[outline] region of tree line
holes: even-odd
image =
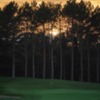
[[[39,4],[35,1],[31,2],[30,5],[27,1],[21,6],[20,6],[15,2],[14,1],[10,2],[2,8],[0,8],[0,75],[3,76],[12,76],[13,80],[16,76],[33,77],[33,79],[37,78],[41,78],[46,79],[46,78],[57,79],[63,79],[81,81],[96,82],[100,82],[100,21],[99,23],[100,17],[100,8],[99,6],[95,7],[90,3],[92,2],[86,2],[82,0],[79,1],[81,2],[76,2],[76,0],[68,0],[63,6],[60,4],[55,4],[51,2],[44,2],[44,1]],[[55,29],[57,32],[56,36],[53,35],[54,31]]]

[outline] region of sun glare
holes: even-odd
[[[53,29],[51,33],[49,34],[52,34],[54,36],[58,35],[59,33],[58,29]]]

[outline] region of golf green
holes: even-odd
[[[14,80],[10,78],[6,78],[0,77],[0,100],[100,100],[100,84],[92,83],[77,82],[61,80],[53,80],[45,79],[47,80],[39,79],[35,79],[35,80],[31,78],[18,78],[14,79]]]

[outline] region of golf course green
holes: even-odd
[[[47,80],[40,79],[24,78],[17,78],[13,80],[14,79],[8,78],[0,77],[0,100],[100,100],[100,84],[94,83],[77,82],[62,80],[53,80],[45,79]]]

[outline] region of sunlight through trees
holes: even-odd
[[[76,2],[76,0],[69,0],[62,6],[61,4],[57,4],[50,2],[44,2],[44,1],[39,4],[35,1],[34,1],[29,4],[28,2],[22,3],[24,4],[20,6],[15,2],[14,1],[10,2],[1,9],[0,10],[0,62],[0,75],[3,76],[12,76],[13,79],[19,76],[38,78],[42,78],[44,79],[48,78],[55,79],[60,79],[75,80],[93,82],[100,82],[100,21],[99,23],[100,17],[100,6],[94,7],[90,2],[86,2],[82,0],[80,2]]]

